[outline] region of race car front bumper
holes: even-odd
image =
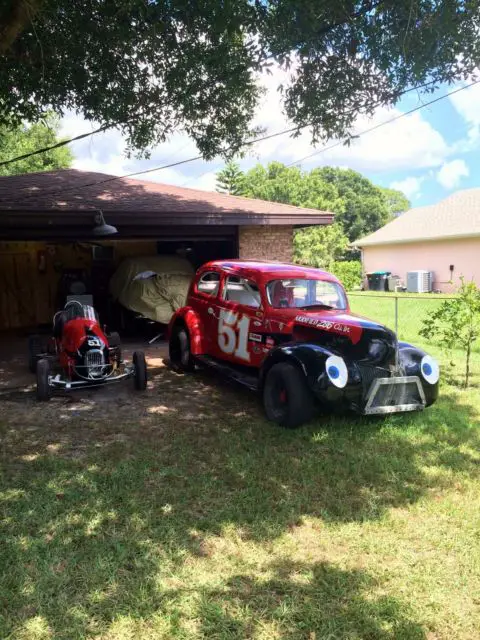
[[[418,376],[397,376],[389,377],[377,378],[372,382],[366,397],[366,402],[362,413],[366,415],[385,414],[401,412],[420,411],[424,409],[427,403],[422,383]]]
[[[75,380],[67,380],[63,378],[58,374],[49,377],[49,386],[54,389],[67,390],[72,390],[82,388],[94,387],[102,385],[112,384],[124,380],[133,376],[135,372],[133,365],[125,365],[125,366],[122,372],[114,371],[108,375],[103,377],[87,379],[88,378],[83,378]]]

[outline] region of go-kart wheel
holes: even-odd
[[[147,367],[146,362],[145,355],[143,351],[135,351],[133,354],[134,376],[135,388],[140,391],[146,390],[147,385]]]
[[[31,335],[28,339],[28,367],[31,374],[36,372],[38,358],[42,351],[42,338],[38,335]]]
[[[121,339],[118,332],[113,332],[108,335],[108,343],[110,348],[115,348],[115,360],[118,367],[122,361]]]
[[[314,399],[306,383],[303,373],[293,365],[288,363],[280,363],[275,365],[268,371],[263,391],[263,404],[268,419],[288,428],[295,428],[308,421],[313,417],[314,409]]]
[[[37,381],[37,388],[36,395],[38,401],[48,401],[51,396],[51,388],[49,384],[50,368],[50,362],[46,359],[41,359],[37,361],[36,369]]]
[[[182,323],[173,327],[169,343],[169,358],[172,368],[176,371],[185,373],[186,372],[191,372],[195,370],[195,361],[191,353],[190,342],[190,337],[187,329]]]

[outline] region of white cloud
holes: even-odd
[[[452,151],[440,133],[417,112],[389,124],[386,122],[402,113],[397,109],[380,108],[371,119],[359,117],[355,126],[355,135],[381,123],[385,125],[352,141],[349,147],[339,144],[334,148],[318,154],[302,163],[306,169],[326,165],[349,167],[362,172],[388,172],[441,167]],[[117,175],[173,162],[195,156],[198,152],[193,142],[183,134],[177,134],[154,150],[148,160],[127,159],[124,155],[124,141],[119,131],[109,131],[72,144],[75,157],[74,167],[87,170],[100,171]],[[266,163],[275,160],[294,165],[304,157],[316,152],[310,143],[310,134],[306,131],[297,138],[292,138],[286,135],[258,143],[248,150],[247,156],[241,161],[242,168],[247,169],[258,162]],[[215,173],[225,164],[218,158],[208,163],[197,161],[174,168],[147,174],[138,178],[210,190],[215,187]],[[264,127],[268,134],[278,132],[291,127],[283,115],[278,85],[288,81],[288,76],[277,67],[262,79],[267,91],[262,100],[253,123]],[[72,136],[98,126],[87,123],[81,117],[70,115],[62,121],[62,135]],[[331,146],[336,141],[330,141],[326,146]]]
[[[468,177],[470,172],[468,167],[464,160],[460,159],[456,159],[452,161],[444,163],[436,175],[437,181],[446,189],[454,189],[460,184],[462,177]]]
[[[480,84],[477,84],[450,96],[450,100],[454,108],[463,119],[468,127],[468,139],[470,143],[477,141],[480,136]]]
[[[421,186],[425,179],[424,177],[416,177],[410,176],[398,181],[394,181],[390,184],[390,188],[398,190],[404,193],[410,201],[421,196],[420,191]]]

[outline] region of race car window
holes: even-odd
[[[197,284],[197,291],[212,296],[216,296],[218,292],[220,279],[220,274],[217,272],[207,272],[202,275]]]
[[[235,276],[229,276],[226,280],[223,292],[223,298],[228,301],[258,309],[261,305],[261,296],[257,285],[253,281]]]
[[[341,286],[334,282],[309,279],[295,279],[276,280],[270,281],[267,286],[267,296],[269,304],[275,308],[302,308],[345,309],[347,305],[345,294]]]

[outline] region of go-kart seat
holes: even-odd
[[[67,320],[67,315],[66,311],[62,310],[55,314],[53,321],[53,337],[56,339],[62,339],[63,329],[65,324]]]

